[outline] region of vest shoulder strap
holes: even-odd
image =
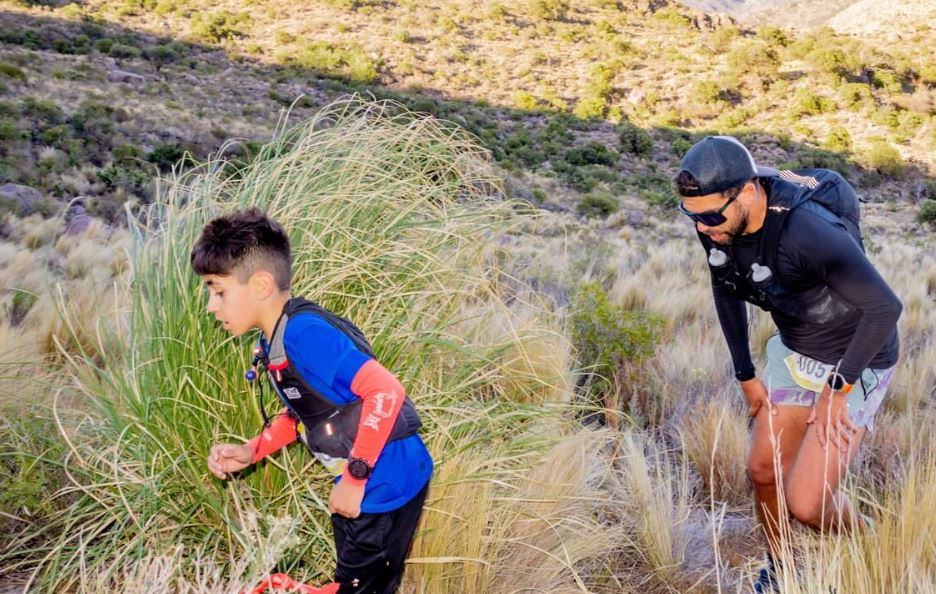
[[[313,314],[324,320],[337,330],[349,338],[358,350],[375,359],[373,350],[363,333],[353,322],[307,299],[297,297],[288,301],[274,329],[269,345],[269,366],[273,369],[286,364],[287,359],[284,342],[285,330],[290,318],[300,314]]]

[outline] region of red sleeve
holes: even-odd
[[[253,464],[291,443],[297,439],[297,420],[291,415],[286,413],[284,408],[271,423],[261,434],[246,443],[254,453]]]
[[[370,359],[358,371],[351,382],[351,391],[362,399],[361,419],[350,456],[363,459],[371,466],[375,464],[389,437],[405,399],[405,390],[396,377],[375,360]],[[341,479],[355,485],[362,485],[367,481],[353,478],[346,470]]]

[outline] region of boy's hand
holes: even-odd
[[[328,510],[330,514],[338,514],[350,519],[355,519],[361,514],[361,505],[364,494],[364,485],[356,485],[352,484],[348,481],[340,480],[333,488],[329,499]]]
[[[227,478],[227,474],[241,470],[252,463],[253,459],[253,453],[248,445],[242,444],[216,444],[211,449],[208,458],[208,468],[216,477],[223,480]]]

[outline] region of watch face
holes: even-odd
[[[368,477],[370,473],[370,468],[364,460],[358,459],[350,461],[348,465],[349,474],[356,479],[364,479]]]
[[[841,390],[846,384],[846,383],[842,375],[834,374],[829,377],[828,381],[828,385],[834,390]]]

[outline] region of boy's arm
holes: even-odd
[[[257,462],[288,445],[297,439],[297,420],[284,408],[269,425],[259,435],[248,441],[245,445],[250,448],[253,455],[252,464]]]
[[[363,401],[360,421],[350,456],[365,460],[370,467],[375,464],[389,437],[405,399],[405,390],[395,376],[374,359],[369,359],[356,373],[351,384],[351,391]],[[355,479],[346,469],[341,480],[346,483],[360,486],[366,483],[366,479]]]

